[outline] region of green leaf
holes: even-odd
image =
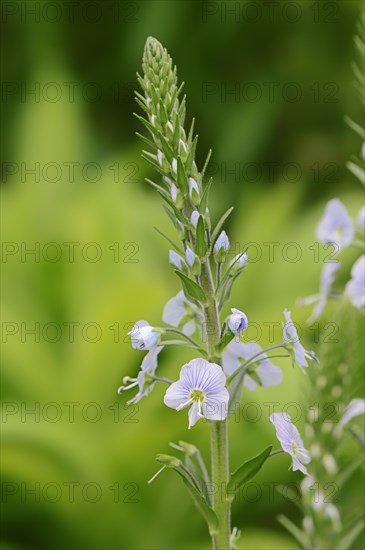
[[[154,228],[156,231],[158,233],[168,241],[174,249],[184,256],[184,252],[174,243],[174,241],[158,228],[155,225]]]
[[[183,465],[181,461],[175,457],[168,455],[157,455],[156,460],[165,466],[174,470],[182,479],[192,498],[194,503],[205,519],[207,523],[210,535],[213,535],[217,533],[219,524],[217,516],[204,497],[199,491],[198,486],[193,475],[187,467]]]
[[[212,234],[211,243],[212,241],[212,246],[214,245],[215,241],[217,238],[224,223],[231,213],[233,211],[234,207],[230,207],[223,215],[220,219],[215,228]]]
[[[152,142],[152,141],[142,134],[141,134],[138,132],[136,132],[136,135],[147,145],[153,149],[156,149],[156,144]]]
[[[299,544],[302,549],[305,550],[312,547],[310,541],[306,535],[292,522],[286,517],[280,514],[277,519],[280,524],[284,526],[284,527],[296,540]]]
[[[227,485],[227,499],[232,500],[234,499],[234,495],[240,487],[254,477],[260,470],[264,464],[267,459],[270,455],[272,448],[272,444],[266,448],[266,449],[256,456],[243,463],[231,476],[229,481]]]
[[[207,299],[203,289],[194,281],[188,277],[183,273],[179,270],[174,270],[181,280],[184,292],[187,298],[196,301],[196,300],[202,303],[206,303]]]
[[[363,530],[365,525],[364,521],[360,521],[360,522],[355,524],[341,539],[336,546],[336,550],[347,550],[353,548],[353,544]]]
[[[175,214],[178,219],[183,223],[185,224],[185,220],[181,213],[173,202],[172,200],[171,200],[165,195],[159,191],[158,192],[159,194],[164,201],[168,204]]]
[[[165,156],[169,163],[171,164],[174,157],[174,153],[172,149],[162,134],[159,132],[158,134],[161,144],[162,149]]]
[[[203,496],[199,492],[187,479],[183,477],[180,471],[177,473],[179,473],[183,479],[183,481],[189,492],[192,498],[194,503],[205,519],[207,523],[210,535],[212,536],[218,533],[218,529],[219,523],[218,519],[213,509],[209,505]]]
[[[204,257],[206,253],[206,240],[204,218],[200,215],[198,219],[197,225],[196,228],[196,243],[195,250],[197,254],[200,258]]]
[[[199,207],[199,212],[203,215],[204,215],[207,207],[209,195],[210,188],[213,180],[211,177],[205,186],[201,200]]]
[[[180,157],[178,155],[177,162],[177,180],[178,186],[184,195],[188,195],[189,193],[188,179],[185,170],[184,166]]]
[[[216,346],[216,349],[217,353],[221,353],[224,349],[231,341],[234,337],[235,336],[232,332],[228,331],[230,332],[226,332],[220,341]]]
[[[194,159],[195,159],[196,148],[198,139],[198,135],[196,135],[191,145],[188,156],[186,160],[186,170],[189,175]]]

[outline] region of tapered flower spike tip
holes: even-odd
[[[151,36],[147,38],[145,45],[143,58],[144,62],[149,63],[151,62],[151,57],[157,59],[155,60],[159,61],[163,55],[164,49],[161,43],[155,38]]]

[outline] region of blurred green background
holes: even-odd
[[[345,114],[361,121],[361,106],[353,86],[351,66],[354,56],[353,37],[362,2],[286,2],[112,1],[98,2],[2,2],[2,160],[3,256],[2,260],[3,398],[3,548],[48,550],[181,549],[209,547],[209,536],[178,478],[166,471],[150,486],[145,483],[157,471],[156,452],[169,452],[168,442],[184,439],[197,444],[209,459],[208,429],[202,421],[188,433],[186,415],[169,410],[162,403],[164,388],[159,386],[133,410],[125,406],[126,398],[116,393],[123,376],[137,373],[143,354],[133,351],[126,336],[132,322],[143,318],[158,326],[164,304],[180,287],[167,263],[168,246],[153,230],[153,224],[173,235],[157,195],[143,180],[153,174],[140,158],[142,146],[134,132],[142,130],[134,116],[133,91],[146,37],[153,34],[168,48],[186,85],[188,122],[195,116],[199,137],[198,156],[200,167],[210,147],[214,150],[209,172],[214,176],[211,208],[214,221],[233,203],[235,210],[227,229],[233,244],[241,248],[253,242],[260,254],[234,288],[233,303],[263,328],[259,344],[269,344],[268,322],[281,322],[284,306],[292,310],[293,318],[302,325],[306,347],[317,349],[323,337],[304,325],[310,310],[296,307],[296,297],[316,293],[323,259],[330,251],[315,247],[315,227],[327,200],[338,195],[355,217],[363,200],[360,185],[344,166],[347,160],[361,149],[360,139],[343,123]],[[280,457],[258,475],[256,487],[234,505],[234,524],[244,529],[240,548],[281,549],[298,547],[275,520],[278,512],[300,521],[294,506],[270,489],[272,482],[287,484],[301,477],[288,471],[289,459]],[[244,403],[259,403],[262,419],[255,423],[246,408],[242,422],[231,422],[232,468],[276,440],[268,419],[267,402],[299,402],[303,424],[309,382],[299,371],[286,367],[282,386],[244,394]],[[191,353],[169,348],[161,354],[160,373],[173,378]],[[340,279],[345,282],[356,253],[348,251],[344,256]],[[347,503],[349,509],[360,501],[354,490]],[[286,248],[293,241],[301,255],[294,263],[295,250]],[[325,333],[331,307],[320,324]],[[273,259],[269,254],[269,243],[277,243]],[[348,441],[348,460],[356,450]]]

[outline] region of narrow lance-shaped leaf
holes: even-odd
[[[175,270],[175,272],[179,277],[182,283],[183,289],[185,294],[187,298],[205,304],[207,300],[203,289],[194,281],[185,275],[185,274],[178,270]]]
[[[211,536],[217,533],[219,524],[218,519],[213,509],[209,505],[204,497],[197,488],[192,475],[187,468],[183,466],[182,462],[174,457],[171,457],[167,455],[157,455],[156,460],[165,466],[174,470],[182,479],[192,498],[194,503],[206,521]]]
[[[206,248],[205,229],[204,218],[200,215],[198,219],[198,220],[196,228],[196,243],[195,250],[197,254],[200,258],[204,258],[204,257],[206,253]]]
[[[272,444],[266,448],[266,449],[256,456],[245,462],[232,474],[229,481],[227,485],[227,500],[233,500],[235,494],[241,486],[247,482],[255,476],[260,470],[270,455],[272,448]]]
[[[218,236],[222,227],[226,220],[234,209],[234,207],[230,207],[223,215],[220,219],[215,228],[212,234],[212,245],[213,247],[214,243]]]
[[[281,514],[278,518],[278,522],[285,527],[290,534],[294,537],[299,544],[302,550],[306,550],[312,547],[310,541],[303,531],[302,531],[292,522],[286,517]]]

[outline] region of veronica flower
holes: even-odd
[[[223,230],[220,234],[215,243],[214,248],[214,250],[217,254],[222,248],[224,252],[227,252],[229,248],[229,240],[227,235],[225,231]]]
[[[352,221],[348,214],[347,209],[339,199],[332,199],[327,203],[324,214],[317,227],[317,238],[322,242],[326,244],[331,243],[336,243],[340,250],[350,245],[354,236],[354,230]]]
[[[312,360],[318,361],[314,353],[314,352],[305,350],[300,341],[297,330],[291,318],[291,313],[285,308],[284,314],[286,321],[285,326],[283,322],[283,338],[286,345],[287,350],[291,353],[293,361],[296,364],[301,368],[304,367],[308,367],[307,359]]]
[[[275,386],[281,383],[282,379],[282,372],[280,368],[272,364],[266,353],[262,353],[249,365],[244,377],[244,384],[251,392],[259,385],[266,387]],[[222,353],[222,360],[223,368],[227,375],[233,374],[243,363],[248,361],[262,351],[262,348],[255,342],[244,343],[231,341]]]
[[[305,464],[308,464],[311,460],[309,452],[304,448],[304,444],[296,427],[292,424],[291,417],[285,413],[274,413],[270,415],[270,420],[274,426],[276,431],[276,435],[284,452],[288,453],[292,458],[292,467],[293,471],[299,470],[304,474],[308,474]]]
[[[177,269],[181,270],[184,263],[185,263],[184,260],[179,254],[172,250],[170,250],[169,253],[169,260],[170,264],[177,268]]]
[[[186,259],[189,266],[191,267],[193,266],[195,261],[197,258],[197,257],[193,250],[188,246],[186,248]]]
[[[198,185],[194,178],[190,177],[189,177],[188,181],[189,189],[189,195],[192,200],[194,204],[199,204],[200,198],[200,193]]]
[[[134,326],[130,332],[127,334],[131,336],[131,342],[134,349],[147,350],[151,350],[156,346],[159,339],[159,333],[157,332],[155,327],[150,326],[148,322],[144,320],[139,320]]]
[[[340,423],[342,426],[346,425],[349,421],[353,419],[354,417],[365,414],[365,400],[360,398],[354,398],[349,404],[346,408],[346,409],[340,421]]]
[[[221,367],[214,363],[210,363],[204,359],[198,358],[191,361],[182,367],[179,380],[170,385],[166,392],[164,399],[164,403],[169,407],[174,408],[178,411],[190,406],[189,415],[189,429],[196,424],[199,419],[204,417],[210,420],[223,420],[226,418],[229,398],[229,393],[225,386],[226,382],[226,378]]]
[[[190,223],[195,227],[197,226],[198,220],[200,215],[198,211],[196,210],[194,210],[191,215],[190,219]]]
[[[231,308],[232,313],[229,317],[227,322],[229,328],[233,334],[239,334],[243,331],[247,329],[248,325],[248,320],[246,315],[241,311],[235,308]]]
[[[325,263],[321,273],[320,284],[320,290],[319,294],[302,299],[298,301],[303,305],[312,303],[317,301],[317,303],[308,321],[310,324],[316,320],[322,313],[326,305],[331,292],[332,286],[335,278],[335,274],[340,267],[340,262],[334,262],[332,263]]]
[[[144,358],[141,365],[141,369],[136,378],[126,377],[122,380],[124,385],[118,389],[118,394],[138,386],[138,392],[135,397],[128,401],[127,404],[135,404],[151,392],[154,386],[155,382],[152,377],[154,376],[157,366],[157,356],[163,348],[163,346],[159,346],[148,352]]]
[[[189,303],[182,290],[177,295],[170,299],[165,305],[162,318],[164,322],[174,327],[178,327],[186,316],[189,316],[189,309],[194,308],[193,304]],[[194,319],[192,319],[185,323],[182,329],[185,334],[189,336],[193,334],[196,329],[196,325]]]
[[[242,252],[242,253],[236,255],[233,259],[229,264],[229,267],[236,266],[239,268],[243,267],[247,261],[248,260],[248,256],[246,252]]]
[[[363,255],[353,264],[351,271],[351,279],[346,285],[345,289],[345,293],[349,298],[353,306],[363,311],[365,307],[365,255]]]

